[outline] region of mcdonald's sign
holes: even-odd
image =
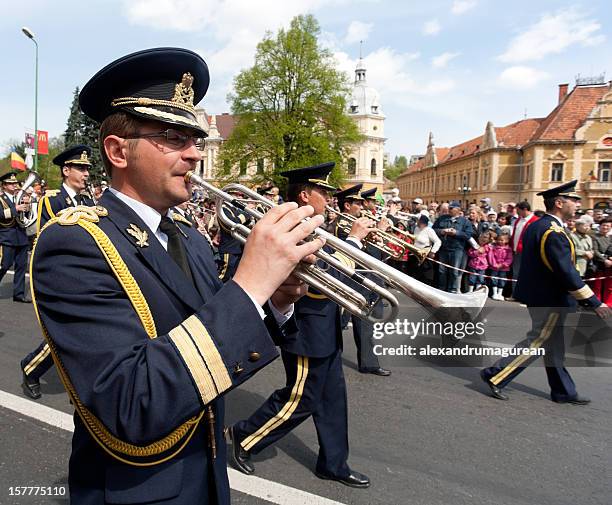
[[[44,131],[38,130],[38,154],[43,155],[49,155],[49,144],[48,131]]]

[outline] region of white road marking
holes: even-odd
[[[278,505],[345,505],[339,502],[298,489],[255,476],[247,476],[238,471],[228,467],[229,482],[232,489]],[[66,431],[73,432],[74,428],[73,416],[35,402],[0,390],[0,406]]]

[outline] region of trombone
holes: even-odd
[[[24,181],[20,189],[15,196],[15,200],[16,205],[22,204],[27,194],[27,190],[41,181],[39,174],[33,170],[29,170],[27,178]],[[32,203],[32,198],[27,210],[17,212],[16,221],[21,228],[27,228],[37,220],[37,216]]]
[[[312,238],[321,238],[335,251],[355,262],[363,270],[370,272],[393,288],[397,289],[438,315],[447,315],[449,310],[454,309],[459,313],[451,312],[450,317],[464,319],[473,319],[478,316],[488,297],[488,289],[485,285],[479,290],[464,294],[452,294],[431,287],[403,273],[318,227],[313,233]],[[302,263],[296,268],[295,275],[302,280],[353,314],[372,322],[379,322],[395,318],[400,304],[395,295],[361,273],[356,268],[341,261],[333,255],[321,249],[315,254],[318,259],[347,276],[350,280],[359,284],[369,293],[365,296],[346,283],[335,278],[319,265]],[[227,191],[237,191],[250,198],[259,200],[264,207],[270,208],[276,205],[249,188],[236,184],[231,184],[221,189],[214,186],[190,170],[185,176],[185,181],[205,190],[216,197],[218,220],[223,221],[234,237],[245,243],[252,228],[228,219],[223,211],[223,205],[232,205],[252,216],[256,222],[265,214],[247,206],[240,199],[230,195]],[[377,317],[373,315],[373,308],[383,299],[388,302],[391,310],[387,316]]]

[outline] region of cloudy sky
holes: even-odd
[[[544,117],[556,104],[558,83],[574,83],[575,75],[590,76],[607,72],[606,79],[612,79],[611,40],[609,5],[605,0],[591,0],[580,3],[555,0],[515,0],[511,3],[492,0],[299,0],[283,1],[261,0],[117,0],[95,1],[31,0],[27,2],[3,2],[0,30],[4,62],[0,90],[0,149],[4,154],[9,138],[22,139],[26,128],[33,128],[34,66],[34,44],[21,33],[22,25],[31,28],[39,43],[39,128],[57,137],[64,130],[74,87],[83,85],[100,67],[129,52],[156,46],[182,46],[199,52],[210,65],[211,88],[201,105],[210,113],[230,112],[226,99],[236,72],[252,65],[255,46],[267,30],[274,32],[299,13],[313,13],[321,25],[321,43],[333,50],[339,66],[353,78],[361,39],[368,83],[377,89],[385,116],[386,149],[391,155],[423,153],[431,130],[437,146],[450,146],[481,134],[488,119],[499,127],[525,117]]]

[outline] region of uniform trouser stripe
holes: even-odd
[[[530,355],[520,355],[504,368],[497,374],[491,378],[490,382],[496,386],[512,373],[523,363],[531,357]],[[549,338],[556,323],[559,317],[559,313],[551,313],[548,318],[546,323],[542,329],[539,335],[529,347],[533,349],[538,348]]]
[[[294,411],[296,410],[301,399],[308,373],[308,357],[302,356],[297,356],[297,366],[296,381],[292,390],[289,400],[277,414],[276,414],[254,433],[243,440],[241,444],[244,450],[248,451],[268,434],[273,430],[277,428],[290,418]]]
[[[223,258],[223,267],[221,271],[218,275],[219,279],[223,280],[226,274],[227,270],[229,266],[229,261],[230,257],[229,253],[224,253]]]
[[[43,348],[24,368],[24,373],[29,376],[35,368],[50,354],[50,349],[48,344],[45,344]]]

